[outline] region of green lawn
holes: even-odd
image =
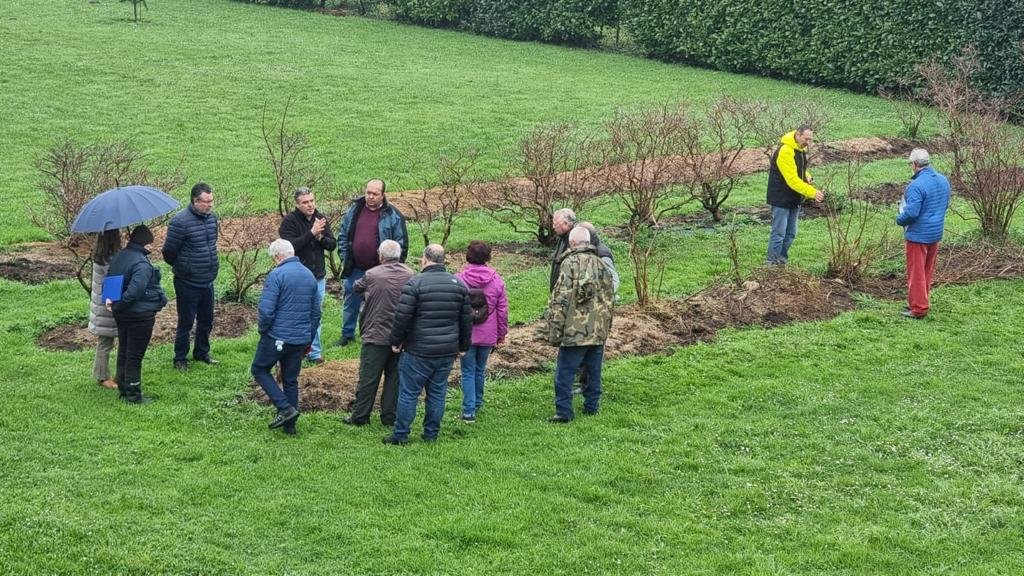
[[[715,342],[606,364],[602,413],[562,427],[545,423],[552,410],[551,373],[491,382],[477,424],[467,427],[447,416],[437,445],[381,446],[384,427],[348,428],[333,413],[304,414],[297,439],[266,431],[272,410],[244,400],[256,334],[213,342],[219,366],[196,366],[185,376],[171,369],[171,345],[151,347],[143,370],[146,391],[160,398],[147,406],[126,406],[90,381],[91,352],[46,352],[33,342],[49,326],[86,317],[87,298],[72,279],[32,287],[0,279],[0,345],[7,355],[0,414],[0,574],[964,574],[1020,574],[1024,570],[1022,485],[1024,280],[938,289],[927,321],[900,318],[899,303],[860,297],[860,308],[825,322],[724,331]],[[186,153],[190,175],[215,183],[228,210],[232,190],[270,187],[259,149],[257,114],[262,101],[296,90],[296,120],[328,151],[336,177],[353,184],[372,174],[402,175],[404,157],[473,141],[492,152],[538,121],[576,117],[594,123],[618,104],[674,97],[708,98],[720,91],[786,97],[806,88],[601,54],[225,2],[156,0],[141,27],[125,23],[126,4],[17,2],[0,15],[3,153],[0,160],[0,246],[44,235],[25,223],[23,206],[34,194],[32,160],[52,138],[69,134],[85,139],[135,135],[164,166]],[[667,263],[663,293],[680,297],[706,287],[728,270],[723,234],[668,226],[660,236]],[[821,91],[840,108],[835,135],[892,134],[897,130],[877,99]],[[536,266],[507,275],[514,322],[535,321],[546,300],[546,267]],[[803,220],[791,260],[821,274],[828,256],[825,221]],[[522,240],[481,213],[460,216],[450,247],[458,250],[476,237],[495,242]],[[749,223],[740,230],[741,259],[747,271],[763,261],[767,226]],[[867,185],[908,179],[904,161],[872,162],[860,175]],[[728,206],[764,204],[764,174],[743,179]],[[586,216],[607,230],[627,216],[611,198],[592,205]],[[625,243],[606,235],[623,273],[623,300],[634,300]],[[949,241],[969,241],[977,225],[949,216]],[[339,336],[338,304],[327,302],[324,342]],[[329,361],[358,355],[351,346],[326,350]]]

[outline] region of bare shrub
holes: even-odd
[[[221,233],[223,239],[232,249],[222,254],[230,272],[229,281],[223,300],[247,304],[249,290],[263,279],[270,270],[265,262],[260,262],[263,251],[277,236],[277,219],[270,217],[249,219],[245,224],[222,228]],[[251,204],[251,198],[246,193],[235,200],[240,210],[244,213]]]
[[[667,262],[662,252],[658,252],[658,238],[660,230],[656,227],[648,226],[645,222],[638,220],[631,220],[626,226],[626,237],[629,247],[629,256],[634,272],[634,288],[636,293],[638,306],[642,308],[650,307],[658,298],[658,291],[656,287],[660,282]]]
[[[273,171],[278,201],[278,211],[281,216],[287,215],[291,208],[294,190],[300,187],[314,189],[328,181],[327,175],[314,155],[313,147],[305,133],[291,130],[288,126],[288,117],[293,98],[289,97],[282,112],[280,119],[268,124],[268,104],[263,105],[261,124],[261,133],[268,160]]]
[[[410,209],[412,218],[418,223],[425,246],[431,244],[431,230],[434,223],[440,222],[442,236],[440,244],[446,247],[456,217],[472,193],[472,188],[477,180],[475,171],[480,155],[477,149],[467,148],[452,154],[442,154],[438,157],[435,175],[423,184],[417,193],[405,197]]]
[[[1024,142],[1018,130],[1009,126],[995,115],[979,115],[971,118],[964,126],[968,136],[961,149],[960,168],[953,177],[953,184],[961,197],[965,199],[980,224],[982,235],[988,239],[1001,240],[1006,238],[1014,215],[1024,199]]]
[[[899,81],[895,87],[878,89],[879,96],[888,102],[901,126],[901,135],[911,140],[918,140],[922,124],[928,112],[919,89],[904,81]]]
[[[492,185],[474,187],[474,196],[480,206],[499,222],[509,225],[516,233],[532,234],[542,246],[552,246],[557,238],[552,228],[551,216],[559,207],[568,206],[579,212],[596,196],[600,172],[598,149],[592,137],[573,124],[564,123],[538,126],[519,142],[517,149],[510,156],[504,180]]]
[[[840,279],[848,283],[855,283],[861,279],[870,265],[887,256],[892,250],[892,240],[891,229],[870,203],[851,199],[857,190],[857,176],[861,168],[859,164],[847,163],[845,173],[836,187],[833,176],[829,176],[826,188],[833,192],[827,195],[823,203],[829,238],[829,259],[826,277]]]
[[[725,203],[742,174],[735,166],[756,126],[760,110],[757,105],[738,101],[730,97],[724,97],[719,99],[683,125],[683,165],[685,169],[685,185],[691,198],[699,202],[717,223],[721,221],[721,206]]]
[[[813,100],[780,101],[776,100],[754,100],[748,104],[754,109],[751,131],[751,138],[757,147],[761,148],[769,161],[779,144],[780,137],[802,125],[811,126],[817,141],[822,142],[826,140],[829,126],[832,119],[831,111],[825,106]],[[808,152],[808,159],[812,160],[821,152],[822,146],[813,146]]]
[[[609,188],[618,195],[629,212],[629,220],[654,226],[666,212],[677,210],[691,199],[671,194],[667,187],[680,179],[684,166],[681,155],[686,154],[687,140],[693,119],[683,104],[663,104],[632,111],[619,110],[606,124],[608,139],[605,146],[605,175]]]
[[[738,287],[742,287],[743,281],[743,273],[741,263],[741,253],[739,239],[739,234],[741,227],[734,216],[725,228],[725,245],[730,264],[729,276],[734,285]]]

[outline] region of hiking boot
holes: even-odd
[[[286,409],[278,412],[277,417],[269,423],[268,428],[273,429],[278,428],[294,422],[299,417],[300,413],[296,408],[290,406]]]
[[[475,415],[471,414],[462,414],[459,418],[462,422],[467,424],[471,424],[476,422]]]
[[[403,446],[409,443],[407,439],[400,438],[394,435],[391,435],[383,437],[382,442],[388,445],[396,445]]]
[[[188,368],[188,360],[175,360],[173,364],[174,369],[180,372],[187,372]]]

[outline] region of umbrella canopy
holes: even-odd
[[[71,232],[76,233],[101,232],[107,230],[116,229],[139,223],[165,214],[179,207],[180,202],[157,188],[134,185],[109,190],[97,196],[85,204],[71,226]]]

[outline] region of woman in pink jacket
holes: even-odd
[[[483,402],[485,375],[487,359],[495,346],[503,344],[508,331],[508,301],[504,283],[497,271],[487,265],[491,258],[491,248],[487,243],[473,240],[469,245],[466,255],[467,265],[457,276],[470,290],[470,299],[473,306],[474,322],[470,349],[461,358],[461,382],[463,402],[461,419],[467,423],[475,423],[475,415]]]

